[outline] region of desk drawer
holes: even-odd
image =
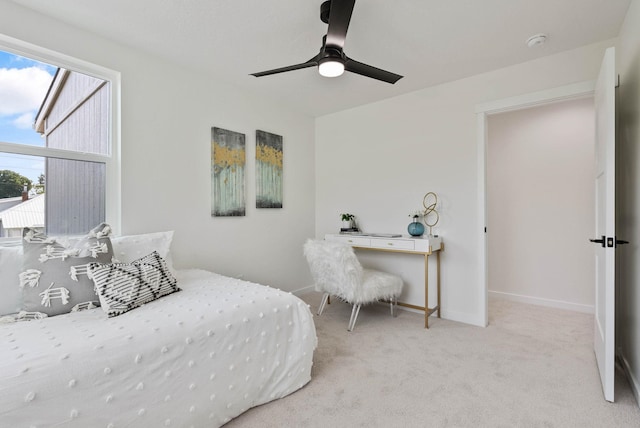
[[[393,239],[388,240],[384,239],[371,239],[371,247],[392,249],[403,250],[415,250],[415,242],[411,240]]]
[[[354,246],[362,246],[366,247],[370,246],[370,239],[365,237],[357,236],[333,236],[329,239],[331,240],[345,243],[346,244]]]

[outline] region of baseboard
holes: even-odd
[[[586,305],[550,299],[519,295],[517,294],[494,291],[489,290],[488,293],[490,299],[498,299],[507,300],[530,304],[555,308],[590,314],[594,314],[594,306],[590,305]]]
[[[639,407],[640,407],[640,382],[634,376],[630,366],[627,359],[624,354],[620,348],[618,348],[618,352],[617,354],[618,360],[622,367],[625,375],[628,381],[634,396]]]
[[[398,310],[401,310],[414,313],[420,314],[424,315],[424,310],[420,309],[410,308],[412,307],[403,306],[398,304],[397,306]],[[379,302],[377,303],[387,305],[387,303]],[[437,316],[435,313],[431,315]]]
[[[299,297],[300,296],[308,293],[314,291],[314,286],[312,285],[305,287],[295,290],[291,291],[291,293]]]

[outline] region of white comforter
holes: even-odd
[[[254,406],[288,395],[305,385],[310,379],[313,352],[317,342],[312,316],[306,304],[291,294],[261,285],[196,270],[178,272],[179,285],[183,290],[109,320],[100,308],[41,320],[0,325],[0,427],[162,427],[216,427]]]

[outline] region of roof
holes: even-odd
[[[18,196],[18,197],[5,198],[1,198],[0,201],[0,212],[2,212],[12,207],[21,203],[22,203],[22,196]]]
[[[0,218],[4,229],[31,227],[44,227],[45,194],[42,194],[35,197],[1,212],[0,213]]]
[[[64,83],[69,75],[69,71],[62,68],[57,68],[46,94],[36,115],[33,126],[34,130],[43,135],[45,131],[45,126],[44,121],[55,103]]]

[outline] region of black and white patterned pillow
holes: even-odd
[[[155,251],[148,255],[130,263],[122,263],[104,264],[94,263],[89,266],[89,276],[93,279],[103,310],[111,317],[117,316],[136,308],[144,304],[180,290],[177,285],[177,281],[170,272],[164,259]]]
[[[90,263],[111,263],[113,252],[109,237],[111,230],[109,225],[102,223],[72,245],[66,245],[32,228],[24,228],[23,233],[23,264],[19,278],[22,291],[22,311],[37,312],[52,316],[99,306],[99,300],[94,289],[94,285],[87,275],[87,269]]]

